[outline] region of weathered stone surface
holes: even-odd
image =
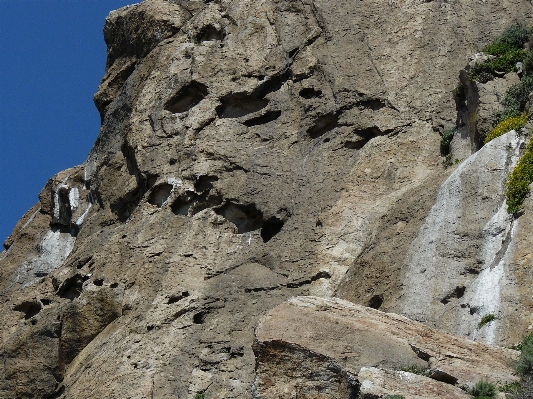
[[[518,352],[475,342],[434,329],[399,315],[379,311],[336,298],[295,297],[271,310],[260,322],[255,332],[256,338],[254,349],[258,361],[256,383],[259,391],[270,397],[265,392],[283,392],[289,385],[298,391],[298,386],[310,385],[321,382],[320,374],[299,371],[303,353],[307,353],[310,359],[319,359],[318,364],[329,365],[338,378],[347,373],[356,377],[363,367],[376,367],[388,369],[397,369],[415,366],[428,370],[428,374],[434,379],[458,386],[472,386],[481,379],[505,384],[518,380],[512,365],[517,358]],[[293,373],[301,373],[303,382],[299,384],[292,377]],[[408,395],[413,393],[409,388],[405,388]],[[386,383],[383,389],[388,389]]]
[[[407,399],[437,399],[441,398],[454,399],[466,399],[472,397],[461,389],[451,385],[422,376],[403,371],[385,370],[372,367],[362,367],[358,374],[358,378],[360,385],[359,397],[362,399],[383,398],[389,395],[400,395]]]
[[[456,121],[456,108],[450,91],[456,86],[458,72],[472,55],[516,18],[528,24],[533,14],[530,2],[522,0],[492,2],[362,1],[186,1],[148,0],[110,14],[103,32],[109,47],[107,70],[94,100],[102,116],[102,129],[86,163],[47,184],[37,207],[14,232],[0,258],[0,320],[4,373],[0,373],[0,397],[69,397],[190,397],[203,392],[210,398],[250,398],[254,379],[253,330],[261,315],[293,295],[331,296],[346,277],[338,294],[384,308],[398,305],[405,271],[402,262],[436,198],[440,183],[448,177],[439,154],[439,132]],[[362,256],[378,249],[389,257],[373,264],[371,274],[385,285],[358,277]],[[519,262],[525,276],[530,260],[525,254]],[[69,199],[75,187],[79,193],[78,207]],[[445,317],[447,330],[453,330],[455,319]],[[337,388],[344,391],[348,380],[340,378]],[[381,238],[396,237],[390,245]],[[516,317],[526,317],[520,307]]]

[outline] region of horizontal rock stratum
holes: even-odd
[[[52,176],[36,203],[18,223],[0,255],[0,399],[144,398],[156,399],[247,399],[257,395],[254,332],[260,319],[273,309],[293,309],[287,299],[300,296],[333,297],[409,317],[428,326],[368,309],[350,307],[336,299],[324,300],[324,319],[347,315],[330,338],[317,336],[312,342],[291,343],[303,365],[335,359],[333,370],[320,368],[348,393],[364,373],[363,389],[390,389],[404,376],[393,367],[427,364],[441,378],[458,379],[456,385],[445,385],[450,392],[478,377],[467,353],[471,348],[482,364],[496,363],[492,377],[505,382],[515,380],[505,362],[516,353],[469,342],[460,336],[509,347],[532,329],[533,201],[526,198],[523,215],[515,221],[504,212],[504,182],[524,143],[510,133],[480,149],[479,132],[487,128],[504,90],[520,78],[514,71],[485,84],[465,83],[465,98],[457,102],[452,93],[469,58],[515,21],[533,26],[533,6],[529,0],[474,1],[382,0],[228,0],[212,1],[148,0],[111,12],[103,26],[107,51],[106,71],[94,99],[103,124],[86,162]],[[350,346],[352,308],[388,325],[387,335],[368,332],[370,352]],[[440,151],[441,133],[455,125],[459,128],[452,144],[458,160],[445,169]],[[494,313],[495,320],[481,329],[475,328],[486,313]],[[318,326],[300,324],[298,334],[317,332]],[[295,320],[316,311],[299,305]],[[429,331],[444,342],[420,339]],[[459,364],[461,376],[451,369]]]
[[[457,387],[471,387],[481,380],[498,382],[504,385],[518,380],[512,364],[518,359],[518,352],[512,350],[479,343],[434,329],[396,314],[386,313],[336,298],[294,297],[274,308],[260,321],[255,333],[256,339],[254,346],[257,361],[256,386],[258,398],[349,398],[356,397],[369,398],[384,395],[403,394],[407,399],[466,398],[471,397]],[[402,371],[413,367],[424,371],[429,378]]]

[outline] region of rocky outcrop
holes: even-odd
[[[314,297],[295,297],[273,309],[260,322],[256,330],[256,341],[254,346],[257,362],[256,384],[257,396],[261,398],[286,398],[303,396],[320,398],[383,397],[387,395],[401,394],[408,398],[465,398],[470,396],[457,387],[470,387],[482,379],[503,384],[517,381],[512,365],[519,353],[511,350],[478,343],[433,329],[402,316],[382,312],[335,298],[329,299]],[[425,371],[426,377],[403,371],[391,371],[414,368]]]
[[[52,178],[32,210],[16,228],[0,258],[0,312],[3,371],[0,375],[0,395],[7,398],[168,397],[251,398],[256,369],[252,333],[262,315],[294,295],[339,296],[361,303],[402,312],[407,301],[403,283],[407,272],[417,274],[411,243],[417,237],[439,195],[439,187],[452,171],[443,168],[439,150],[440,133],[457,119],[451,91],[457,84],[457,73],[472,54],[516,18],[528,23],[533,15],[530,2],[522,0],[492,2],[362,1],[177,1],[149,0],[111,13],[103,30],[108,48],[107,72],[94,99],[102,118],[101,132],[85,164]],[[441,318],[434,299],[448,296],[453,306],[462,304],[448,290],[440,296],[439,289],[430,290],[431,309],[425,321],[442,320],[442,328],[454,332],[459,312]],[[493,342],[505,342],[523,332],[502,322]],[[524,327],[526,301],[521,299],[516,316]],[[522,256],[519,273],[526,277],[531,258]],[[339,389],[350,386],[350,376],[337,377]],[[518,236],[532,224],[519,223]],[[503,163],[502,159],[494,159],[494,174]],[[529,288],[516,285],[524,299]],[[490,185],[491,196],[502,192]],[[492,217],[484,214],[475,226]],[[471,328],[478,314],[468,319]]]

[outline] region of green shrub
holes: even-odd
[[[533,51],[527,51],[525,57],[523,61],[523,68],[524,74],[525,76],[529,76],[533,75]]]
[[[516,366],[517,371],[522,374],[533,374],[533,333],[526,336],[522,342],[522,349],[521,354]]]
[[[481,76],[485,82],[489,80],[487,74],[493,75],[497,72],[511,72],[515,70],[517,62],[523,61],[526,57],[526,53],[523,49],[524,44],[528,41],[531,31],[523,25],[519,24],[514,24],[508,28],[490,44],[482,50],[487,54],[496,56],[496,58],[475,65],[472,69],[470,75],[470,80],[476,80]]]
[[[448,155],[450,152],[450,145],[454,135],[456,131],[456,127],[452,127],[452,128],[445,130],[441,138],[440,149],[441,155],[444,156]]]
[[[405,397],[401,395],[389,395],[384,398],[386,399],[405,399]]]
[[[521,49],[510,49],[505,53],[495,58],[496,59],[491,59],[475,64],[472,68],[469,76],[471,80],[476,80],[480,75],[485,74],[495,75],[498,72],[508,73],[516,70],[516,63],[521,61],[526,57],[526,52]]]
[[[498,389],[499,392],[509,393],[514,394],[518,394],[522,389],[522,385],[520,382],[516,381],[515,382],[504,385],[499,386]]]
[[[525,110],[526,103],[529,99],[529,95],[533,90],[533,76],[527,76],[522,79],[519,83],[510,87],[506,93],[505,100],[504,98],[503,104],[505,108],[503,112],[499,116],[499,121],[511,116],[517,116]]]
[[[523,113],[518,116],[512,116],[508,117],[496,125],[490,133],[485,137],[484,142],[485,144],[496,138],[513,130],[517,131],[523,127],[527,122],[528,118],[527,113]]]
[[[485,47],[483,51],[489,54],[496,55],[501,55],[502,47],[506,46],[512,48],[522,49],[525,43],[528,41],[531,34],[531,30],[525,26],[519,23],[515,23],[507,28],[489,45]]]
[[[478,324],[478,328],[480,328],[489,323],[497,319],[497,318],[494,314],[490,313],[485,315],[484,315],[481,320]]]
[[[400,370],[414,374],[425,376],[429,376],[429,369],[422,368],[415,364],[408,367],[401,368]]]
[[[497,394],[497,390],[495,385],[487,381],[481,380],[471,389],[470,394],[479,399],[486,398],[490,399],[495,398]]]
[[[198,393],[195,395],[195,399],[204,399],[205,397],[205,393]]]
[[[529,186],[533,181],[533,141],[531,138],[524,153],[511,173],[507,181],[506,190],[507,210],[509,214],[515,214],[520,211],[522,205],[525,198],[529,192]]]

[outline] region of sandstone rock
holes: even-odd
[[[204,388],[208,398],[247,398],[252,396],[254,376],[253,331],[261,315],[292,296],[313,294],[330,297],[346,277],[339,294],[357,300],[363,298],[385,308],[399,304],[405,257],[437,195],[439,186],[450,172],[442,169],[438,132],[456,121],[456,109],[450,92],[456,85],[458,72],[470,56],[515,19],[530,21],[533,11],[528,0],[506,0],[498,2],[354,1],[177,1],[149,0],[111,13],[103,30],[109,50],[106,74],[94,99],[103,119],[100,134],[85,164],[52,180],[41,195],[40,203],[18,226],[0,257],[0,320],[4,373],[0,373],[0,397],[142,397],[169,398],[193,396]],[[363,257],[379,249],[381,261],[372,264],[369,279],[358,277]],[[339,392],[349,392],[350,377],[337,377]],[[520,271],[526,276],[530,259],[523,253]],[[527,312],[520,306],[515,317],[523,320]],[[442,318],[450,330],[455,318]],[[502,336],[515,328],[503,326]]]
[[[395,395],[400,395],[408,399],[430,399],[434,398],[461,399],[466,399],[472,397],[463,390],[454,386],[430,379],[426,377],[403,371],[384,370],[372,367],[362,367],[358,374],[358,378],[360,385],[359,397],[363,399],[380,398]]]
[[[387,372],[368,372],[359,375],[363,367],[376,367],[395,370],[417,366],[422,369],[428,369],[428,374],[435,380],[458,386],[472,386],[481,379],[504,384],[519,380],[511,366],[518,356],[518,352],[475,342],[439,331],[395,314],[385,313],[335,298],[327,299],[315,297],[295,297],[273,309],[261,321],[256,330],[256,342],[254,348],[257,359],[256,388],[267,397],[275,397],[274,392],[298,392],[302,389],[316,389],[316,385],[321,383],[323,374],[311,372],[317,367],[326,370],[341,382],[334,386],[342,387],[349,383],[355,391],[353,378],[361,380],[378,379],[380,374],[387,376],[380,389],[393,391],[401,375]],[[436,386],[428,383],[426,393],[435,392]],[[414,391],[406,384],[405,391],[407,395],[413,395]],[[458,395],[460,392],[449,387],[442,388]]]

